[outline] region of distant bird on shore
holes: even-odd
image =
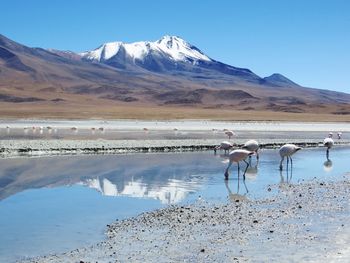
[[[234,161],[235,162],[237,163],[238,173],[238,177],[240,168],[239,163],[240,161],[244,161],[246,164],[247,165],[245,170],[243,174],[243,178],[245,181],[245,174],[248,168],[249,164],[245,159],[249,156],[255,153],[253,152],[242,149],[238,149],[231,152],[230,151],[229,158],[229,163],[224,175],[225,176],[225,180],[228,180],[229,175],[228,171]]]
[[[256,153],[257,160],[259,160],[259,156],[258,152],[259,148],[259,143],[257,141],[253,140],[250,140],[246,142],[242,147],[242,148]]]
[[[230,137],[237,135],[232,131],[228,130],[226,132],[225,130],[225,134],[229,137],[230,140],[232,138]]]
[[[326,155],[327,161],[329,158],[329,152],[330,148],[332,148],[334,144],[334,140],[333,139],[328,137],[329,138],[325,138],[323,142],[323,144],[326,148],[327,146]]]
[[[293,154],[303,148],[297,146],[293,144],[284,144],[279,150],[280,157],[281,157],[280,165],[279,167],[281,171],[283,168],[283,162],[285,157],[287,157],[287,165],[288,167],[289,160],[290,158],[291,164],[292,167],[292,159],[291,157]]]
[[[339,140],[340,139],[342,138],[342,132],[338,132],[337,135]]]
[[[333,132],[329,132],[328,137],[331,138],[333,137]]]
[[[224,142],[220,142],[222,143],[214,148],[214,152],[216,155],[217,150],[224,150],[224,151],[226,155],[226,152],[230,150],[233,146],[233,144],[227,141],[222,141]]]

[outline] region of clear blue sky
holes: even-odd
[[[137,0],[103,0],[99,1],[87,0],[49,0],[2,0],[0,6],[0,33],[16,41],[29,46],[77,51],[91,50],[108,41],[119,41],[130,42],[146,40],[156,40],[166,34],[179,36],[196,46],[212,58],[234,66],[249,68],[260,76],[266,76],[276,72],[281,73],[298,83],[305,86],[342,91],[350,93],[350,0],[234,0],[191,0],[177,0],[171,1],[151,0],[147,1]]]

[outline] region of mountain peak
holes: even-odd
[[[287,86],[292,87],[299,86],[298,84],[292,81],[283,75],[279,73],[275,73],[267,77],[263,78],[266,83],[271,84],[279,86]]]
[[[125,56],[142,61],[143,61],[148,54],[157,54],[160,56],[165,56],[174,61],[188,62],[193,63],[198,60],[211,61],[211,59],[198,49],[181,38],[177,36],[172,36],[166,35],[154,42],[144,41],[131,43],[113,42],[106,43],[91,51],[80,53],[82,57],[89,60],[104,61],[111,59],[119,54],[120,51],[125,51]]]
[[[174,36],[166,35],[164,36],[155,42],[158,44],[171,44],[171,45],[175,43],[178,43],[184,45],[190,46],[186,41],[181,38],[177,36]]]

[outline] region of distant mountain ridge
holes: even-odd
[[[251,82],[257,83],[262,81],[261,78],[248,69],[234,67],[217,61],[204,54],[200,49],[189,43],[177,36],[169,36],[167,35],[154,42],[145,41],[132,43],[114,42],[106,43],[95,49],[95,50],[79,53],[84,60],[99,62],[120,69],[129,69],[135,67],[158,73],[176,74],[176,72],[197,73],[205,73],[208,71],[212,71],[233,76],[241,77]]]
[[[165,36],[154,42],[149,41],[130,43],[114,42],[106,43],[93,50],[80,53],[50,49],[30,48],[0,35],[0,110],[2,102],[4,107],[14,104],[25,104],[30,106],[43,105],[53,110],[62,107],[68,111],[77,105],[107,107],[135,105],[185,107],[198,107],[208,109],[223,109],[270,111],[303,113],[308,112],[328,112],[338,114],[350,114],[349,104],[350,98],[349,94],[327,90],[314,89],[302,87],[286,77],[277,73],[263,78],[248,69],[236,67],[220,62],[208,56],[197,47],[176,36]]]

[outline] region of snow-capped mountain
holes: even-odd
[[[121,53],[135,60],[145,60],[145,58],[151,54],[160,56],[161,57],[165,57],[178,62],[187,62],[194,63],[199,60],[212,61],[212,60],[197,48],[193,46],[184,40],[176,36],[165,36],[154,42],[150,42],[148,41],[131,43],[115,42],[106,43],[94,50],[81,53],[80,54],[84,59],[101,62],[107,61]]]
[[[193,73],[205,74],[206,76],[215,75],[219,73],[227,75],[239,77],[251,82],[258,83],[262,79],[248,69],[234,67],[217,61],[212,59],[195,46],[176,36],[165,36],[154,42],[145,41],[132,43],[114,42],[106,43],[94,50],[83,52],[79,54],[83,60],[98,62],[120,69],[141,69],[153,72],[173,75],[184,74],[192,77]]]

